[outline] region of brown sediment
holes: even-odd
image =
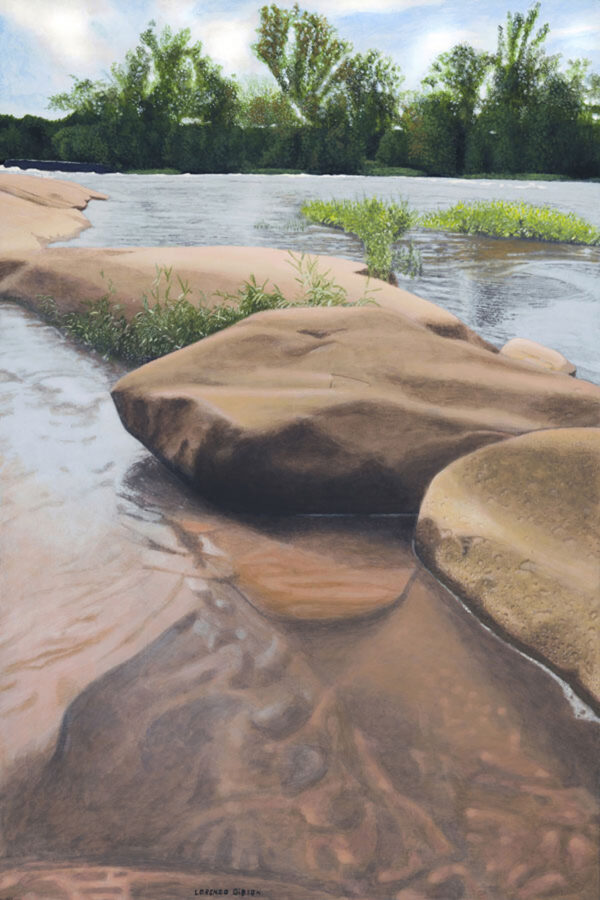
[[[198,869],[211,873],[211,884],[232,885],[246,874],[263,881],[268,892],[279,879],[290,891],[386,899],[408,888],[425,898],[458,896],[524,897],[544,882],[566,885],[572,895],[592,900],[598,887],[596,770],[597,726],[575,719],[557,684],[480,627],[417,563],[410,551],[411,521],[351,520],[239,521],[187,503],[184,511],[165,509],[187,554],[194,608],[138,653],[91,684],[68,706],[54,754],[39,763],[21,759],[5,794],[5,845],[20,879],[34,877],[17,863],[25,855],[79,865],[111,862],[135,869],[168,859],[176,885]],[[315,602],[351,560],[365,578],[395,559],[414,573],[395,606],[378,618],[341,624],[287,624],[259,615],[245,599],[244,559],[267,546],[289,561],[297,551],[301,561],[308,547],[322,559],[313,584]],[[289,581],[281,576],[282,599],[291,603]]]

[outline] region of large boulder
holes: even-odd
[[[593,385],[537,371],[462,341],[440,337],[400,314],[371,306],[331,308],[295,308],[261,313],[207,339],[141,367],[118,381],[112,395],[125,427],[163,461],[194,484],[208,498],[231,507],[284,512],[416,512],[425,489],[434,475],[455,459],[483,446],[526,431],[561,426],[600,425],[600,389]]]
[[[453,463],[434,479],[422,503],[416,534],[417,551],[428,566],[448,585],[503,632],[568,679],[600,708],[600,428],[548,430],[526,435],[478,451]]]

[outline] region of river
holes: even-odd
[[[488,631],[424,570],[411,553],[412,517],[250,519],[225,515],[193,495],[122,429],[108,392],[124,369],[82,350],[26,310],[0,303],[1,596],[2,661],[4,862],[0,888],[5,895],[80,897],[79,890],[168,898],[190,896],[190,873],[202,871],[201,887],[223,888],[238,874],[248,887],[272,896],[381,898],[535,897],[554,889],[591,900],[596,894],[597,720],[557,679]],[[259,214],[275,222],[295,213],[306,180],[202,177],[150,180],[165,187],[163,217],[143,207],[158,202],[145,177],[86,176],[79,179],[114,196],[114,204],[91,203],[88,214],[95,225],[73,243],[119,244],[179,243],[171,183],[192,229],[189,191],[199,191],[195,243],[252,242],[352,255],[353,241],[317,228],[298,233],[254,228],[256,191],[274,192]],[[279,602],[341,605],[359,594],[386,608],[359,621],[315,627],[267,616],[260,600],[268,595]],[[246,231],[236,218],[226,233],[226,206],[217,207],[218,184],[235,194],[259,185],[239,206],[245,208]],[[591,267],[589,252],[567,251],[566,272]],[[356,186],[330,178],[328,191],[356,192]],[[468,242],[443,239],[461,261]]]
[[[300,231],[299,208],[309,198],[351,198],[376,195],[388,199],[406,198],[420,213],[462,201],[504,199],[551,205],[564,212],[571,211],[600,227],[600,183],[481,180],[408,177],[208,175],[171,176],[60,174],[56,176],[84,184],[111,196],[109,204],[91,202],[86,213],[93,226],[68,246],[131,246],[215,244],[262,245],[362,260],[362,243],[353,237],[312,224]],[[529,241],[498,240],[475,236],[461,236],[420,230],[409,235],[423,256],[423,276],[412,281],[401,279],[402,286],[451,311],[498,347],[513,337],[527,337],[559,350],[576,364],[580,377],[600,383],[600,249]]]

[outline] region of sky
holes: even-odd
[[[261,3],[254,0],[227,0],[198,2],[194,0],[0,0],[0,112],[21,116],[27,113],[55,117],[62,114],[47,110],[48,96],[70,89],[71,77],[99,79],[105,77],[112,62],[121,61],[127,50],[134,47],[141,32],[153,18],[160,28],[167,23],[174,29],[190,27],[193,39],[201,41],[204,49],[229,75],[269,77],[268,69],[253,56],[250,46],[255,37]],[[356,52],[376,48],[393,59],[402,68],[405,89],[417,88],[432,59],[458,42],[467,41],[481,49],[495,49],[498,25],[505,20],[507,11],[527,11],[528,0],[389,0],[308,0],[299,6],[325,15],[343,38],[351,41]],[[561,53],[564,59],[586,57],[592,60],[594,71],[600,71],[600,0],[542,0],[539,24],[549,22],[551,30],[546,46],[548,53]],[[281,7],[291,7],[292,2],[278,2]]]

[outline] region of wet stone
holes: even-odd
[[[311,709],[307,700],[301,695],[278,701],[255,712],[251,718],[252,724],[258,729],[274,739],[282,739],[300,729],[310,717]]]
[[[287,748],[281,766],[281,775],[282,787],[291,792],[299,792],[318,783],[327,772],[327,755],[321,747],[308,745],[298,745]]]

